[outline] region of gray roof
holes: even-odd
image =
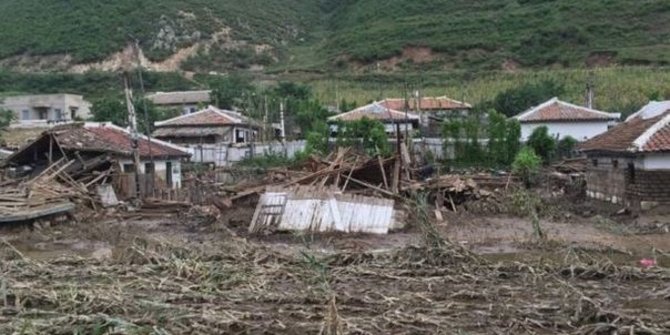
[[[203,90],[199,91],[187,91],[165,92],[159,92],[147,95],[146,98],[153,102],[154,104],[159,105],[176,105],[180,104],[207,103],[211,102],[211,90]]]

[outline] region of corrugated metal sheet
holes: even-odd
[[[334,232],[387,234],[391,228],[398,226],[393,219],[400,216],[394,215],[394,202],[390,200],[357,195],[343,194],[334,190],[318,190],[308,187],[300,187],[289,191],[279,192],[268,192],[262,195],[251,223],[250,232],[256,232],[271,227],[275,229],[287,231],[291,230],[321,232]]]

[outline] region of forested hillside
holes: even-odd
[[[289,70],[360,69],[370,65],[387,69],[423,67],[433,69],[481,69],[557,67],[581,67],[587,65],[635,64],[669,64],[670,58],[670,1],[664,0],[401,0],[194,0],[187,1],[169,0],[28,0],[16,1],[2,0],[0,4],[0,42],[0,59],[34,56],[67,55],[65,61],[74,64],[100,61],[119,51],[133,38],[137,38],[145,54],[153,61],[162,61],[181,49],[207,41],[179,62],[183,69],[200,72],[250,67],[254,65]],[[13,62],[3,62],[4,67],[12,67]],[[223,39],[217,34],[225,31]]]

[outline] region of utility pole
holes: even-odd
[[[262,139],[264,144],[268,136],[268,132],[267,128],[268,122],[268,104],[267,95],[264,95],[264,109],[263,126],[263,130]]]
[[[124,79],[124,89],[128,114],[128,121],[130,129],[132,155],[135,173],[135,186],[137,206],[141,203],[140,189],[140,163],[141,165],[139,149],[139,136],[137,128],[137,121],[135,109],[133,103],[132,91],[130,87],[129,73],[125,71],[123,75]]]
[[[594,98],[594,76],[593,72],[589,72],[589,73],[586,85],[586,107],[589,108],[593,108]]]
[[[286,140],[285,123],[284,106],[284,102],[280,100],[280,134],[281,142],[285,147]]]

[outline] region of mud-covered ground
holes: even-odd
[[[534,238],[531,223],[526,219],[504,215],[484,216],[465,213],[446,213],[444,221],[425,228],[411,223],[405,231],[382,236],[330,234],[277,233],[265,236],[247,236],[244,225],[253,209],[239,209],[214,221],[190,216],[146,220],[110,218],[83,223],[66,223],[38,229],[20,226],[3,228],[0,249],[0,334],[360,334],[670,334],[670,234],[666,234],[668,217],[660,215],[618,219],[614,216],[569,214],[557,219],[543,219],[540,223],[547,237],[544,241]],[[657,266],[642,269],[641,258],[655,259]]]

